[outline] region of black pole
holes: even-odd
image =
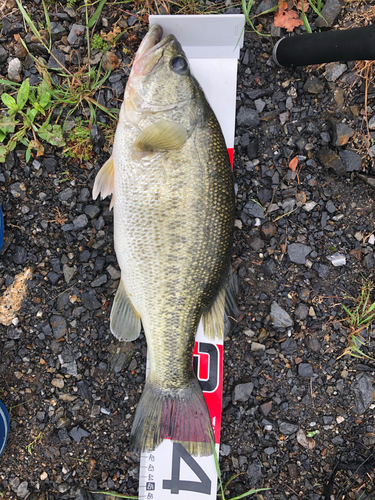
[[[375,24],[369,26],[345,30],[333,31],[309,34],[284,38],[278,41],[273,50],[273,59],[277,65],[292,67],[340,61],[371,60],[375,60]]]

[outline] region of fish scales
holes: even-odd
[[[111,312],[111,330],[121,340],[132,340],[138,336],[141,321],[145,332],[150,359],[150,370],[142,397],[138,405],[131,437],[133,448],[138,451],[154,449],[164,437],[183,442],[190,453],[203,455],[212,453],[209,433],[211,429],[209,414],[201,391],[192,371],[192,354],[197,326],[203,313],[209,318],[216,315],[216,302],[222,304],[219,315],[224,322],[224,300],[218,301],[219,294],[231,293],[227,285],[230,265],[234,216],[234,189],[227,148],[219,125],[199,85],[189,72],[177,74],[182,78],[175,78],[173,64],[185,65],[186,58],[177,40],[172,35],[160,42],[160,27],[152,27],[138,51],[128,83],[115,137],[112,158],[97,176],[94,198],[100,190],[104,195],[110,188],[113,195],[115,249],[121,272],[121,283]],[[109,182],[105,174],[109,170],[114,178]],[[105,182],[111,185],[106,192]]]

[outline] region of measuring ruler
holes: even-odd
[[[139,500],[159,500],[176,499],[177,494],[181,500],[217,499],[217,475],[215,462],[213,454],[207,457],[192,457],[181,444],[164,439],[161,444],[152,452],[141,453],[139,481]],[[202,321],[198,328],[193,357],[193,367],[200,384],[210,413],[214,436],[216,451],[218,455],[220,438],[222,401],[223,361],[223,343],[207,339],[204,335]]]

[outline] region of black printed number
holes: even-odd
[[[163,480],[163,489],[171,490],[171,494],[179,494],[180,489],[181,490],[196,492],[210,495],[211,491],[211,480],[200,466],[180,443],[173,443],[172,468],[171,480]],[[180,480],[180,470],[181,458],[188,465],[201,481],[194,481]]]

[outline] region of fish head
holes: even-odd
[[[198,84],[191,75],[188,60],[179,42],[173,35],[169,35],[162,39],[163,30],[160,26],[154,25],[150,29],[140,46],[135,57],[131,73],[129,77],[125,94],[125,109],[139,113],[165,111],[181,106],[196,96]]]

